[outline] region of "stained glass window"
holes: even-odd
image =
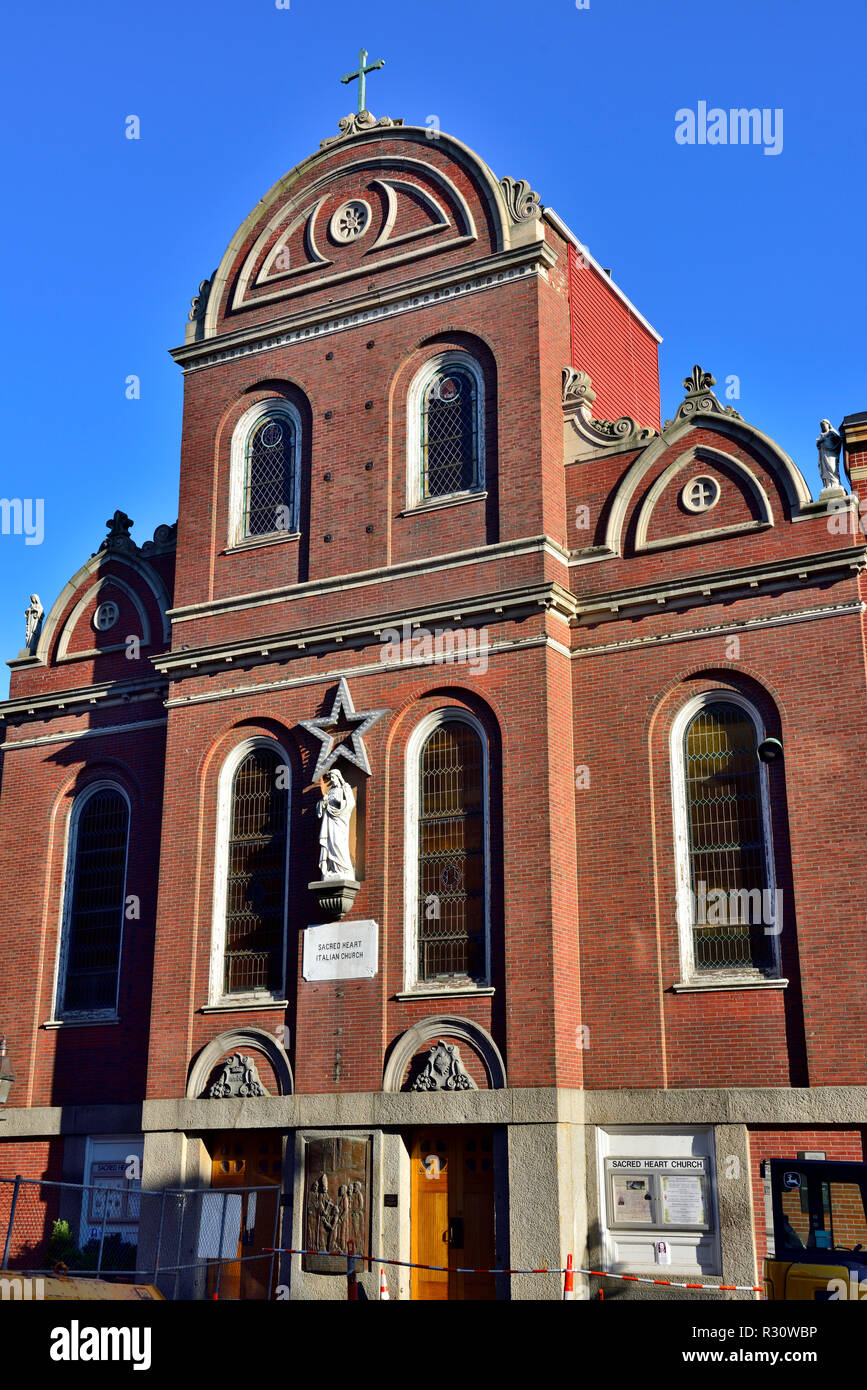
[[[283,947],[286,893],[286,854],[288,823],[288,791],[278,786],[281,761],[276,752],[256,747],[245,757],[235,772],[232,794],[228,865],[224,967],[224,993],[229,994],[256,991],[279,991],[283,986]]]
[[[721,701],[706,705],[693,718],[686,729],[685,752],[692,926],[695,968],[702,971],[761,968],[771,964],[776,905],[769,891],[756,725],[741,706]]]
[[[118,976],[125,901],[125,876],[129,817],[127,801],[116,788],[101,788],[87,796],[77,816],[74,834],[74,859],[70,918],[61,1012],[87,1012],[113,1009],[116,1005]]]
[[[439,369],[425,387],[421,403],[422,477],[421,494],[423,498],[434,498],[475,489],[480,485],[479,434],[479,389],[475,375],[469,368],[458,364],[450,364]]]
[[[477,732],[464,722],[447,721],[434,730],[425,741],[420,759],[418,870],[419,980],[456,976],[481,979],[485,972],[485,867],[482,742]]]
[[[247,442],[245,496],[245,534],[250,537],[291,530],[295,526],[296,448],[297,441],[295,424],[287,414],[273,413],[260,420],[251,431]]]

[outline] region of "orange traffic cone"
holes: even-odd
[[[380,1301],[390,1301],[390,1296],[384,1268],[381,1265],[380,1276]]]
[[[571,1254],[567,1254],[567,1265],[565,1273],[565,1278],[564,1293],[563,1297],[564,1301],[575,1301],[573,1265],[573,1258]]]

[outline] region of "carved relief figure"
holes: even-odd
[[[320,874],[323,879],[332,878],[354,879],[355,871],[350,854],[349,841],[350,820],[355,804],[354,793],[338,770],[332,769],[320,782],[322,798],[316,810],[321,820],[319,840],[320,846]]]

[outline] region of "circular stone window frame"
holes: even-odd
[[[681,492],[680,499],[685,509],[693,515],[701,515],[713,509],[721,499],[721,488],[718,480],[711,475],[699,474],[694,476],[686,483]],[[689,499],[689,494],[699,483],[709,485],[713,490],[714,495],[711,502],[696,504]]]
[[[329,223],[329,235],[333,241],[341,245],[347,245],[363,237],[371,226],[373,215],[370,204],[362,198],[355,197],[345,201],[333,214]],[[360,209],[363,214],[363,223],[357,230],[342,234],[339,228],[340,219],[351,209]]]
[[[104,600],[98,604],[94,612],[92,623],[94,630],[98,632],[106,632],[111,630],[119,621],[120,613],[119,605],[113,600]],[[112,610],[113,615],[110,621],[105,623],[100,623],[99,618],[102,613],[108,612],[108,610]]]

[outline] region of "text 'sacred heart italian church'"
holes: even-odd
[[[118,1234],[171,1298],[211,1294],[222,1254],[219,1297],[345,1298],[345,1249],[451,1270],[390,1268],[393,1298],[559,1298],[561,1276],[455,1271],[576,1266],[754,1286],[766,1236],[759,1163],[808,1151],[861,1159],[867,1100],[864,1027],[865,547],[854,491],[867,481],[867,412],[820,426],[823,493],[814,501],[796,464],[690,365],[672,420],[660,421],[656,332],[527,181],[497,175],[457,137],[370,114],[365,105],[259,200],[198,292],[176,360],[185,375],[178,522],[139,545],[116,496],[107,536],[44,614],[35,600],[4,715],[0,1025],[16,1075],[0,1127],[0,1178],[15,1178],[37,1224],[64,1217],[78,1246]],[[11,1268],[36,1227],[17,1222],[6,1258]],[[12,1183],[0,1184],[0,1237],[5,1236]],[[379,1265],[359,1275],[376,1297]]]

